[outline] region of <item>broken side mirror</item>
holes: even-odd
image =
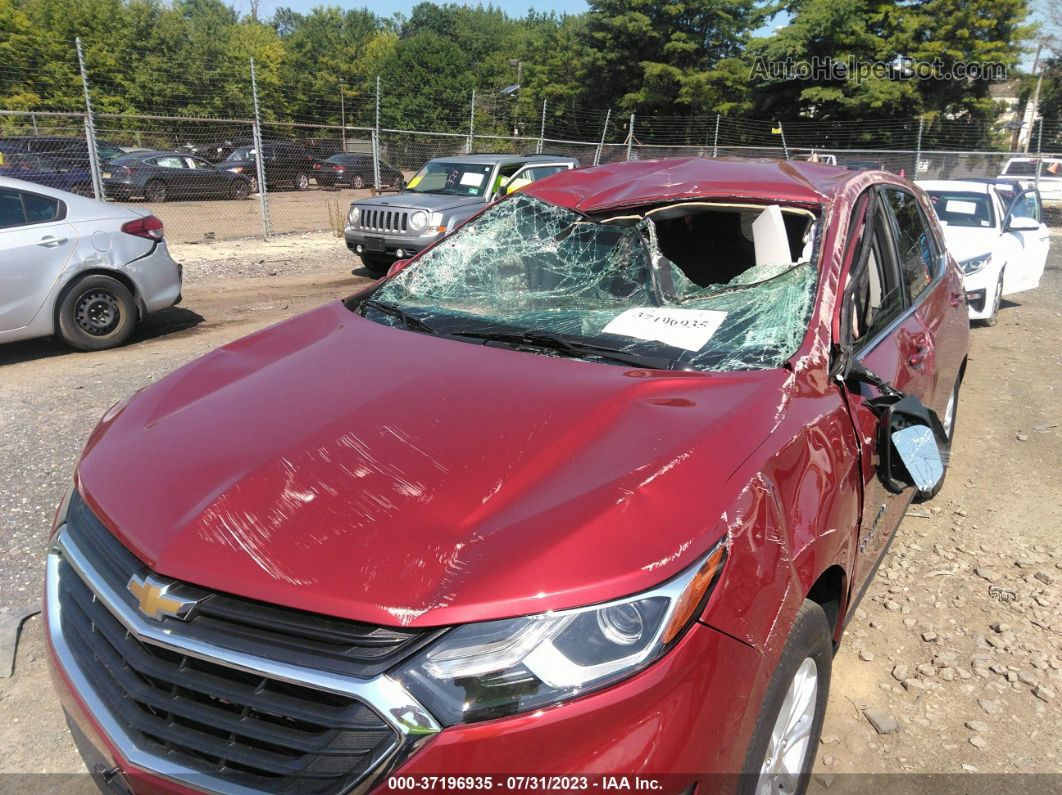
[[[400,259],[391,264],[386,275],[389,278],[395,275],[408,265],[410,259]]]
[[[947,446],[947,437],[938,415],[914,396],[886,393],[865,402],[879,417],[879,427],[877,443],[879,479],[888,491],[898,494],[910,487],[915,487],[919,492],[928,493],[934,491],[943,479]]]

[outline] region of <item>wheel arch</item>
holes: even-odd
[[[840,564],[834,563],[826,568],[816,579],[808,591],[805,598],[819,605],[823,610],[830,625],[831,634],[836,647],[844,622],[844,612],[847,608],[845,602],[848,589],[848,574]]]
[[[141,294],[134,281],[127,274],[117,270],[106,268],[96,267],[79,271],[66,281],[63,286],[56,295],[52,310],[53,334],[59,329],[59,314],[63,301],[68,293],[84,278],[95,275],[107,276],[119,282],[131,292],[137,307],[138,322],[143,319],[146,309]]]

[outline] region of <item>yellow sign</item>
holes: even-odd
[[[780,127],[776,127],[771,130],[772,134],[779,134],[779,136],[782,132],[782,128]]]

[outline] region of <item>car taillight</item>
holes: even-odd
[[[152,214],[126,223],[121,227],[122,231],[128,234],[154,240],[162,240],[164,232],[164,226],[161,220]]]
[[[334,166],[336,172],[341,172],[345,171],[345,167],[340,166],[336,166],[335,168]]]
[[[321,168],[321,164],[319,163],[314,163],[313,167],[315,171],[316,170],[320,170]]]

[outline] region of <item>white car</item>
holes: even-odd
[[[1023,158],[1011,158],[1003,168],[1000,178],[1019,182],[1022,188],[1038,187],[1044,206],[1049,209],[1062,210],[1062,158],[1045,158],[1039,160],[1033,156]],[[1040,176],[1037,181],[1037,170]]]
[[[0,343],[56,334],[73,347],[83,350],[100,350],[123,344],[143,315],[177,304],[181,300],[182,270],[170,255],[163,237],[163,223],[147,211],[103,202],[16,179],[0,177]]]
[[[986,325],[995,325],[1002,296],[1037,288],[1044,270],[1050,243],[1048,230],[1043,221],[1043,208],[1036,189],[1021,190],[1017,183],[1004,181],[918,181],[918,185],[928,193],[942,227],[948,248],[962,268],[970,318]]]

